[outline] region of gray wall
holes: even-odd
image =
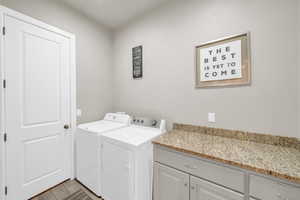
[[[121,29],[114,36],[114,111],[126,111],[130,113],[164,118],[170,123],[176,122],[225,128],[276,134],[286,136],[299,136],[297,128],[298,117],[297,110],[298,105],[297,96],[298,87],[297,76],[297,38],[300,33],[297,26],[297,0],[254,0],[250,1],[232,0],[225,1],[219,0],[176,0],[168,4]],[[253,77],[251,86],[203,89],[194,89],[194,46],[229,35],[247,31],[251,31]],[[142,43],[144,47],[144,76],[142,80],[132,80],[131,48]],[[216,123],[208,123],[207,118],[208,112],[216,112]]]
[[[297,11],[298,15],[298,21],[297,25],[298,29],[298,53],[297,51],[298,55],[298,69],[297,67],[298,71],[298,101],[297,99],[298,103],[298,133],[300,138],[300,1],[298,1],[298,13]]]
[[[91,121],[101,118],[105,112],[109,112],[112,108],[116,111],[125,111],[134,114],[166,118],[169,123],[178,122],[269,133],[287,136],[299,136],[297,129],[297,124],[300,120],[298,116],[300,105],[297,100],[300,90],[297,86],[300,82],[297,76],[300,72],[297,67],[297,54],[300,67],[300,27],[300,15],[297,16],[297,5],[300,12],[300,4],[296,5],[297,0],[266,0],[262,1],[258,0],[249,1],[231,0],[226,1],[216,0],[175,0],[150,13],[119,30],[115,34],[113,49],[111,49],[112,40],[110,30],[103,26],[96,23],[63,4],[53,0],[0,0],[1,4],[73,33],[77,36],[78,105],[83,111],[83,115],[79,122]],[[252,40],[253,82],[251,86],[208,89],[194,89],[194,46],[207,41],[251,30]],[[131,48],[140,44],[144,44],[144,79],[136,81],[132,80]],[[207,122],[207,112],[216,112],[217,123],[213,124]],[[113,88],[114,99],[113,103],[111,92]],[[299,36],[298,48],[295,40]],[[114,66],[112,71],[112,61]]]
[[[49,24],[60,28],[66,31],[72,32],[76,35],[77,43],[77,106],[82,109],[83,113],[82,117],[77,120],[80,122],[90,121],[102,118],[104,114],[112,109],[112,97],[111,93],[112,87],[112,63],[111,65],[112,43],[111,32],[105,27],[93,21],[58,1],[50,0],[0,0],[0,4],[41,20]]]

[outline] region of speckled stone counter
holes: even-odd
[[[174,149],[178,151],[187,153],[236,166],[259,173],[270,175],[300,184],[300,141],[295,138],[291,138],[258,134],[239,131],[233,131],[229,130],[195,126],[175,124],[173,130],[153,141],[153,143]]]

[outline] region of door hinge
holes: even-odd
[[[6,144],[7,140],[7,133],[4,133],[4,141]]]
[[[3,88],[6,88],[6,80],[3,80]]]
[[[8,192],[8,188],[9,187],[5,186],[5,191],[4,192],[7,197]]]
[[[2,30],[2,34],[5,35],[6,35],[6,27],[3,26]]]

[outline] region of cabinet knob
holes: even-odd
[[[65,124],[64,126],[64,130],[65,128],[66,130],[70,128],[71,127],[67,124]]]
[[[195,188],[195,186],[191,186],[191,189],[194,190]]]
[[[188,185],[188,183],[184,183],[184,186],[187,187]]]

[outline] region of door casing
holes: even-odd
[[[11,16],[18,19],[34,25],[39,27],[56,33],[68,38],[70,41],[70,98],[70,107],[71,143],[70,155],[71,159],[71,164],[70,162],[71,170],[71,175],[70,179],[74,179],[75,175],[74,154],[74,134],[77,126],[76,121],[76,38],[74,34],[64,31],[28,16],[0,5],[0,22],[1,32],[3,27],[5,26],[4,21],[4,16]],[[0,42],[0,98],[0,154],[0,199],[6,200],[5,191],[5,186],[7,181],[6,172],[6,145],[4,141],[4,133],[6,133],[6,129],[4,117],[5,115],[5,90],[3,87],[3,80],[5,80],[5,68],[3,59],[4,55],[3,48],[4,50],[4,41],[5,35],[1,33]],[[7,133],[8,137],[9,139],[9,133]]]

